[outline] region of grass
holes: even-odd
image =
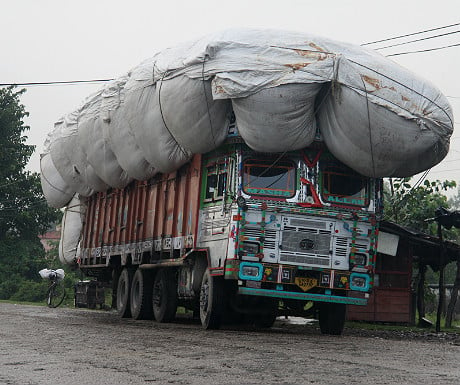
[[[351,321],[346,321],[346,327],[354,329],[375,330],[390,331],[413,332],[435,332],[436,314],[427,314],[425,318],[431,321],[433,325],[429,327],[420,327],[416,325],[407,325],[388,323],[374,323]],[[456,320],[452,321],[452,328],[445,328],[445,320],[444,316],[441,320],[441,332],[455,333],[460,334],[460,321]]]

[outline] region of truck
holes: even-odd
[[[277,153],[263,153],[252,150],[239,135],[234,118],[229,124],[227,138],[221,146],[207,153],[194,155],[190,161],[174,172],[156,174],[150,180],[132,182],[123,189],[112,188],[83,199],[87,207],[83,222],[77,260],[80,270],[86,275],[113,288],[114,304],[119,316],[168,322],[173,321],[179,306],[192,311],[205,329],[216,329],[229,322],[248,322],[258,327],[271,328],[277,316],[318,317],[321,333],[338,335],[342,333],[346,316],[346,305],[365,305],[374,284],[379,219],[382,211],[382,179],[360,175],[332,155],[319,134],[311,145],[300,150]]]

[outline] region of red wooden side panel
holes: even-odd
[[[201,155],[195,155],[191,162],[176,172],[158,175],[148,181],[135,181],[122,190],[114,189],[104,193],[98,193],[88,199],[88,208],[82,234],[82,248],[89,250],[96,248],[137,243],[147,240],[158,240],[166,238],[182,238],[181,242],[196,238],[199,207],[199,200],[201,177]],[[185,247],[190,248],[194,246],[194,242],[190,243]],[[112,255],[117,253],[112,251]]]

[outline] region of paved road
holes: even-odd
[[[460,339],[454,336],[427,334],[423,336],[410,334],[405,336],[375,332],[360,332],[347,328],[343,336],[322,336],[316,326],[293,326],[278,322],[273,329],[266,331],[231,328],[218,331],[205,331],[195,322],[183,319],[171,324],[158,324],[154,322],[119,319],[114,312],[61,308],[56,309],[0,303],[0,384],[61,384],[97,385],[134,384],[264,384],[431,384],[460,384]]]

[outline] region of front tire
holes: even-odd
[[[222,277],[212,277],[208,269],[203,275],[200,293],[200,318],[203,328],[208,329],[219,329],[222,322],[222,316],[224,309],[224,282]]]
[[[133,270],[128,268],[124,268],[121,273],[118,280],[117,291],[117,309],[119,316],[123,318],[127,318],[131,317],[130,302],[130,294],[133,275]]]
[[[152,296],[152,288],[153,280],[151,271],[145,270],[137,269],[132,280],[130,298],[130,310],[133,318],[137,320],[146,319],[153,319]]]
[[[341,335],[343,331],[345,322],[346,314],[346,305],[342,304],[334,303],[322,303],[319,307],[319,321],[320,329],[322,334],[337,335]]]

